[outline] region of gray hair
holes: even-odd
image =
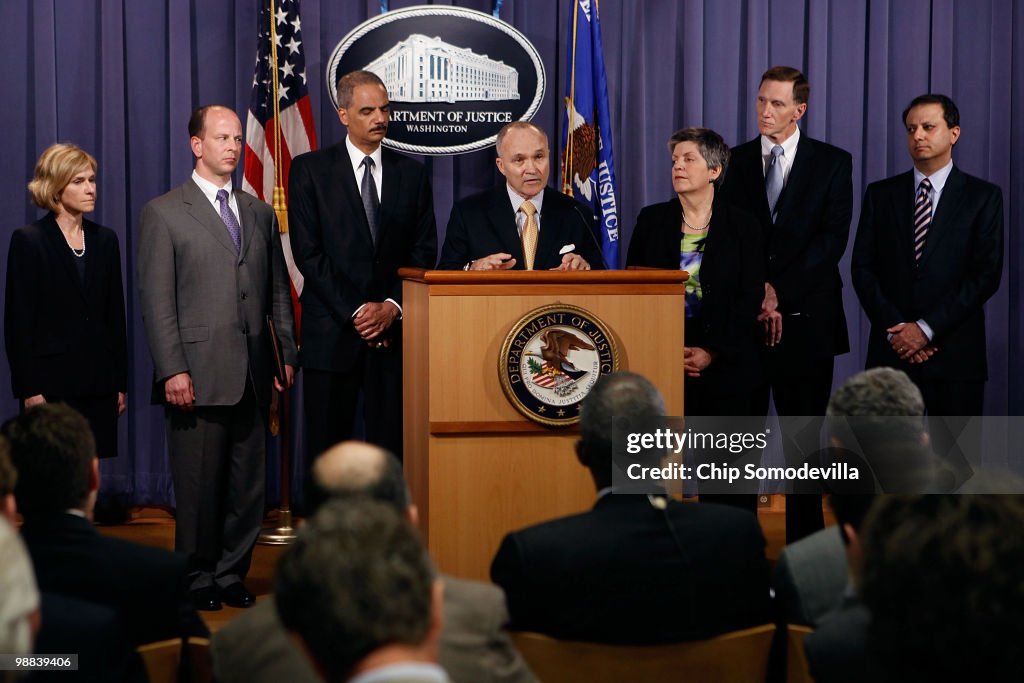
[[[0,652],[11,654],[30,654],[33,650],[31,627],[29,617],[39,606],[39,596],[31,562],[25,547],[17,531],[13,529],[4,517],[0,516],[0,557],[4,558],[0,565]],[[1,675],[0,680],[5,680]]]
[[[887,367],[879,367],[860,372],[849,378],[832,396],[828,404],[826,414],[830,416],[923,416],[925,407],[922,393],[905,372]]]
[[[694,142],[697,146],[700,154],[707,164],[709,170],[720,168],[721,172],[714,182],[716,190],[720,188],[724,180],[730,157],[730,150],[721,135],[709,128],[689,127],[677,130],[669,139],[668,146],[670,154],[674,152],[677,145],[683,142]]]
[[[396,512],[393,506],[361,497],[326,502],[301,531],[282,557],[275,580],[275,604],[284,627],[300,635],[315,661],[331,681],[346,681],[360,661],[383,646],[399,643],[415,647],[424,644],[430,633],[435,570],[420,539],[410,524]]]

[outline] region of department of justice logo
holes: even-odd
[[[601,376],[616,371],[619,364],[619,354],[614,335],[605,323],[585,309],[567,304],[553,304],[530,311],[511,328],[502,346],[498,368],[502,387],[508,399],[518,411],[533,421],[550,426],[569,426],[580,420],[580,403]]]
[[[379,76],[387,87],[391,104],[391,119],[383,145],[410,153],[433,155],[461,154],[486,147],[495,142],[497,132],[508,122],[531,119],[538,112],[545,90],[545,72],[537,49],[516,28],[488,14],[463,8],[425,5],[389,11],[360,24],[341,40],[328,59],[326,81],[331,100],[337,108],[336,78],[354,70],[370,70]]]

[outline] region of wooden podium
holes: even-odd
[[[402,269],[403,287],[404,417],[404,466],[430,552],[442,572],[465,578],[489,580],[489,565],[505,533],[539,522],[591,508],[596,496],[588,471],[577,462],[573,445],[578,436],[578,426],[553,429],[525,418],[504,395],[499,376],[501,346],[517,321],[534,309],[551,304],[571,304],[585,309],[609,326],[619,349],[619,367],[648,377],[662,391],[669,416],[683,414],[684,271],[594,271],[575,273],[510,271],[473,272]]]

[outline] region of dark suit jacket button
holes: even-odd
[[[246,300],[247,298],[247,292],[242,292],[240,296],[240,297],[242,300]]]
[[[248,330],[247,326],[246,326],[242,328],[242,331],[243,335],[247,335],[248,334]]]
[[[771,253],[768,257],[768,260],[771,262],[776,260],[776,255],[772,254]]]

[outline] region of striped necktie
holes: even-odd
[[[933,210],[930,194],[932,186],[928,178],[924,178],[919,185],[915,204],[914,219],[914,250],[915,260],[919,261],[923,253],[929,228],[932,220]]]

